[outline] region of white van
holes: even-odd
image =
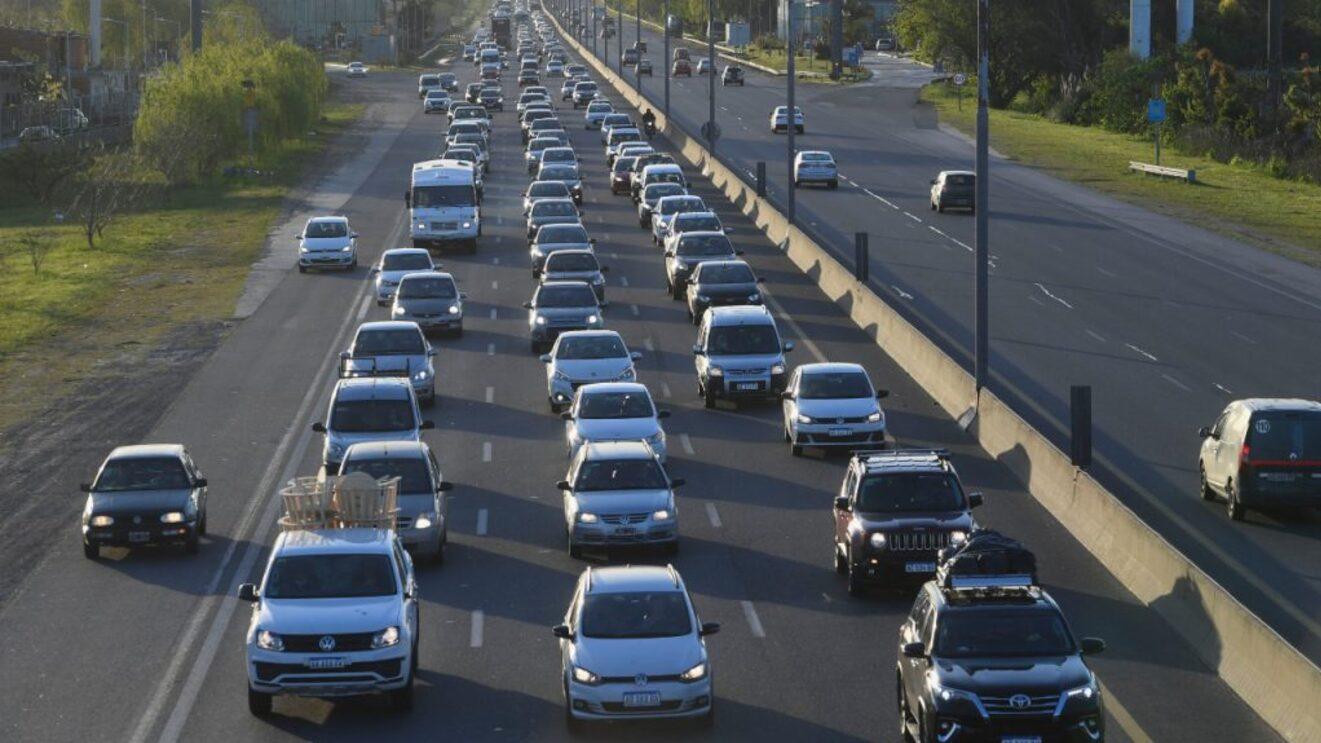
[[[409,212],[410,234],[414,247],[441,247],[448,244],[459,243],[474,253],[481,230],[476,177],[471,164],[462,161],[441,159],[414,163],[410,187],[404,196]]]

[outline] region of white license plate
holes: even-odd
[[[850,435],[851,433],[850,429],[837,428],[833,428],[828,432],[831,437],[842,437]]]
[[[1277,482],[1293,482],[1296,476],[1296,473],[1288,472],[1268,472],[1260,474],[1260,477],[1268,481]]]
[[[758,383],[739,383],[735,386],[740,390],[754,391],[760,388]]]
[[[306,666],[313,669],[338,669],[347,667],[350,663],[349,659],[342,657],[334,658],[321,658],[309,659]]]
[[[134,532],[129,532],[128,539],[131,542],[140,543],[149,541],[151,536],[150,532],[144,531],[136,531]]]
[[[906,572],[911,573],[926,573],[935,572],[936,566],[934,562],[910,562],[905,565]]]
[[[633,527],[617,527],[613,533],[617,535],[632,535],[638,532],[637,528]]]
[[[623,703],[626,708],[656,707],[660,705],[661,699],[659,692],[636,692],[623,694]]]
[[[1001,736],[1001,743],[1042,743],[1042,736]]]

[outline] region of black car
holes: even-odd
[[[733,65],[727,65],[724,69],[721,75],[722,86],[735,85],[743,86],[745,82],[744,70],[740,67]]]
[[[88,495],[82,518],[82,540],[85,557],[97,560],[102,546],[136,547],[151,544],[182,545],[190,555],[199,551],[199,537],[206,533],[207,480],[202,476],[185,448],[177,443],[117,447],[106,459],[93,482],[83,484],[81,488]]]
[[[481,101],[479,97],[483,87],[483,84],[479,82],[475,82],[467,85],[465,92],[465,99],[468,103],[477,104]]]
[[[977,525],[970,511],[984,502],[981,493],[966,493],[945,450],[893,450],[856,453],[851,459],[842,488],[834,502],[835,533],[834,538],[836,571],[847,577],[849,595],[859,596],[870,584],[909,585],[927,580],[936,571],[937,555],[940,549],[961,544]],[[862,440],[856,442],[860,447],[869,444],[884,448],[884,439],[875,442]]]
[[[686,292],[689,316],[694,324],[700,324],[703,313],[712,306],[740,305],[748,304],[759,305],[763,303],[759,285],[763,280],[754,274],[750,266],[742,260],[725,261],[702,261],[692,272],[687,283]]]
[[[486,88],[481,91],[479,95],[480,103],[488,110],[504,110],[502,93],[498,89]]]
[[[896,683],[897,709],[905,737],[917,741],[1052,741],[1090,743],[1105,740],[1104,711],[1099,684],[1083,657],[1104,651],[1105,642],[1097,638],[1076,638],[1057,603],[1036,583],[1034,558],[1029,571],[1016,572],[1026,549],[994,532],[980,532],[944,562],[936,579],[924,584],[899,632]],[[967,572],[958,567],[966,554]]]

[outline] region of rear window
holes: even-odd
[[[726,284],[755,283],[755,278],[750,268],[745,265],[723,265],[708,263],[702,265],[699,271],[698,282],[705,284]]]
[[[714,235],[704,235],[688,236],[681,238],[676,249],[676,256],[723,256],[734,253],[731,243],[724,235],[718,234]]]
[[[1247,442],[1250,448],[1250,460],[1276,460],[1280,461],[1321,460],[1321,414],[1308,412],[1269,411],[1255,414],[1249,427]]]
[[[545,267],[546,272],[583,272],[599,270],[598,263],[594,255],[586,253],[568,253],[560,251],[548,257]]]
[[[396,477],[400,478],[398,492],[402,494],[421,494],[433,492],[430,472],[424,459],[420,457],[394,457],[375,459],[355,459],[346,462],[342,470],[343,474],[362,472],[377,480]]]
[[[946,175],[945,182],[946,187],[955,188],[971,188],[975,183],[975,176],[969,175]]]
[[[421,270],[428,270],[433,267],[429,256],[421,254],[387,254],[383,260],[383,270],[388,271]]]
[[[536,240],[538,244],[567,243],[588,243],[588,236],[584,227],[576,224],[569,225],[547,225],[540,228],[537,233]]]

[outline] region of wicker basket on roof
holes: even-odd
[[[394,530],[398,511],[397,504],[398,478],[375,479],[365,473],[359,472],[343,476],[324,476],[302,477],[292,480],[281,492],[285,512],[280,521],[281,528],[288,529],[381,528]]]

